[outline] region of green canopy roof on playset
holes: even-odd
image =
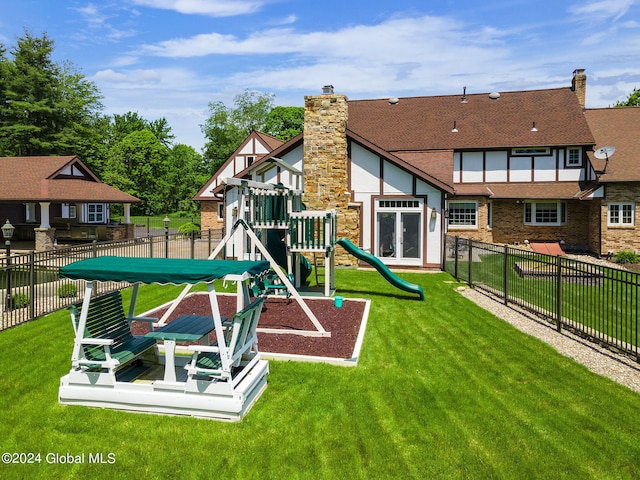
[[[194,284],[204,282],[210,282],[230,274],[241,275],[246,272],[253,276],[270,269],[270,263],[266,261],[252,261],[185,259],[163,258],[149,258],[102,256],[75,262],[60,268],[60,277],[76,280],[99,281],[126,281],[131,283],[188,284]]]

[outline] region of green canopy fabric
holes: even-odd
[[[229,274],[236,274],[240,275],[246,272],[253,276],[270,269],[269,261],[202,260],[198,259],[149,258],[102,256],[75,262],[60,268],[60,277],[75,280],[102,281],[126,281],[131,283],[190,284],[213,281]]]

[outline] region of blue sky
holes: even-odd
[[[330,84],[352,99],[457,94],[466,86],[469,93],[563,87],[569,85],[574,68],[587,69],[587,107],[607,107],[628,96],[640,83],[640,0],[525,1],[515,0],[461,0],[376,2],[355,0],[60,0],[1,0],[0,43],[12,47],[26,29],[38,36],[45,32],[55,41],[54,60],[69,60],[89,79],[96,83],[104,96],[105,114],[137,112],[150,121],[165,116],[178,140],[200,150],[205,141],[199,126],[207,119],[209,102],[221,101],[231,107],[235,96],[247,89],[276,94],[276,104],[302,106],[305,95],[319,94],[323,85]]]

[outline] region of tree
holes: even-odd
[[[170,200],[169,211],[174,212],[184,212],[185,215],[195,215],[199,210],[199,203],[193,200],[199,189],[206,183],[210,176],[206,170],[203,158],[193,147],[182,144],[179,144],[172,147],[170,151],[169,171],[167,173],[167,181],[169,188],[166,197]]]
[[[261,130],[264,126],[269,113],[272,108],[274,95],[246,90],[245,92],[236,96],[234,100],[234,108],[229,108],[222,102],[213,102],[209,103],[210,114],[205,123],[201,127],[207,141],[204,148],[204,157],[209,165],[209,173],[213,174],[227,159],[253,130]]]
[[[105,165],[103,180],[108,184],[137,197],[143,200],[143,205],[132,205],[132,214],[147,215],[162,214],[171,211],[169,194],[170,188],[167,174],[170,170],[169,163],[169,151],[148,128],[132,132],[111,148],[109,157]]]
[[[0,46],[0,155],[10,156],[29,155],[75,154],[87,161],[89,156],[97,153],[96,149],[90,146],[99,143],[100,135],[93,129],[99,122],[102,108],[101,95],[95,84],[89,81],[69,63],[57,64],[51,58],[55,43],[45,34],[37,38],[27,31],[11,50],[13,59],[7,58],[5,46]]]
[[[631,106],[640,106],[640,90],[636,88],[634,88],[633,92],[630,94],[626,101],[618,101],[615,105],[616,107]]]
[[[289,140],[303,131],[304,123],[304,107],[293,107],[277,106],[271,110],[266,119],[263,132],[285,141]]]

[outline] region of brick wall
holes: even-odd
[[[615,253],[621,250],[632,250],[640,252],[640,236],[637,228],[640,218],[637,210],[637,206],[640,201],[640,183],[632,182],[624,183],[606,184],[605,198],[601,205],[600,212],[600,226],[602,233],[602,240],[599,253],[605,255],[610,252]],[[636,204],[634,225],[630,226],[608,226],[608,202],[632,202]]]
[[[223,220],[218,217],[218,206],[219,202],[213,201],[204,201],[204,200],[200,202],[201,204],[200,210],[201,214],[201,228],[203,232],[210,229],[223,229]]]
[[[583,249],[588,249],[590,245],[590,221],[592,209],[590,201],[567,201],[567,225],[557,226],[532,226],[524,224],[524,205],[513,200],[491,200],[492,218],[492,227],[488,228],[488,206],[489,200],[484,197],[464,197],[466,201],[478,201],[478,229],[466,229],[450,227],[447,233],[488,243],[515,244],[523,245],[526,241],[564,241],[567,246]]]

